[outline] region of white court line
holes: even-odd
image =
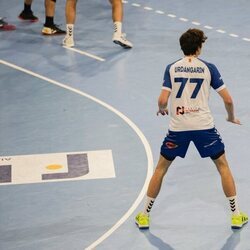
[[[75,48],[71,48],[64,46],[62,46],[66,49],[71,50],[78,53],[86,56],[97,60],[100,61],[105,61],[105,59],[95,55],[89,53]]]
[[[197,26],[201,25],[201,23],[196,21],[192,21],[192,25],[193,24]]]
[[[210,29],[214,29],[213,28],[212,26],[205,25],[204,28],[212,30]]]
[[[246,37],[242,38],[242,40],[249,42],[250,42],[250,38],[244,38]]]
[[[216,30],[218,33],[222,33],[223,34],[227,32],[224,30],[218,29]]]
[[[172,14],[167,14],[167,16],[172,18],[176,18],[176,15]]]
[[[114,113],[126,122],[134,131],[140,139],[144,147],[146,153],[147,159],[147,175],[143,186],[138,196],[132,205],[124,215],[120,219],[117,223],[113,225],[110,229],[94,242],[89,246],[84,249],[89,250],[93,249],[101,243],[107,238],[123,224],[131,215],[139,205],[143,198],[145,194],[151,177],[153,172],[153,158],[151,148],[146,138],[140,129],[127,117],[119,111],[110,105],[86,93],[71,87],[64,84],[28,70],[8,62],[1,60],[0,59],[0,63],[20,71],[48,82],[55,85],[73,92],[85,97],[101,105],[109,110]]]
[[[185,22],[189,21],[188,20],[187,18],[180,17],[179,20]]]
[[[158,14],[165,14],[165,12],[160,10],[159,10],[154,11]]]
[[[179,20],[184,22],[188,22],[189,20],[187,18],[183,17],[179,17]],[[170,14],[165,14],[169,17],[172,18],[176,18],[178,17],[174,14],[168,13]],[[227,33],[225,30],[217,29],[216,32],[224,34]],[[190,22],[194,25],[198,26],[202,25],[200,24],[202,23],[195,21]],[[232,34],[227,34],[231,37],[232,37],[236,38],[240,36],[239,35],[231,33]],[[164,14],[165,12],[161,10],[156,10],[155,13],[160,14]],[[214,29],[214,28],[208,25],[206,25],[203,27],[210,30]],[[133,3],[130,5],[137,7],[141,7],[141,4]],[[242,37],[244,38],[240,38],[244,41],[250,42],[250,38]],[[148,7],[143,7],[144,9],[149,10],[153,9],[154,8]],[[126,1],[127,4],[130,1]],[[148,9],[149,8],[151,9]]]
[[[231,33],[232,34],[228,34],[232,37],[236,37],[235,38],[239,37],[239,35]]]
[[[140,7],[142,5],[135,3],[130,4],[135,7]]]
[[[146,6],[143,8],[146,10],[153,10],[153,8]]]

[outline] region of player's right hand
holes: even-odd
[[[164,115],[168,115],[168,109],[162,109],[164,110],[160,109],[157,111],[157,116],[160,114],[164,116]]]

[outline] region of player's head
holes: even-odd
[[[202,30],[196,29],[190,29],[181,35],[181,36],[179,40],[181,48],[184,54],[184,55],[188,56],[191,55],[195,55],[198,50],[201,49],[202,45],[202,43],[204,43],[207,38]]]

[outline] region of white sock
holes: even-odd
[[[146,201],[143,213],[147,215],[149,215],[150,212],[155,200],[155,198],[152,198],[147,196],[146,199]]]
[[[122,23],[117,21],[113,23],[114,27],[114,31],[116,34],[116,32],[120,34],[122,33]]]
[[[74,25],[75,24],[66,24],[66,29],[67,35],[68,37],[72,37],[73,39]]]
[[[229,201],[231,211],[233,215],[238,215],[240,214],[239,205],[238,207],[237,197],[235,196],[231,196],[233,197],[227,197]]]

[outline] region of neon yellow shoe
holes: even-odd
[[[150,219],[149,215],[143,214],[145,213],[140,212],[135,218],[135,222],[140,229],[145,229],[149,228]]]
[[[244,213],[241,212],[240,215],[232,215],[231,222],[231,228],[234,229],[239,229],[243,227],[243,225],[245,225],[248,221],[248,215]]]

